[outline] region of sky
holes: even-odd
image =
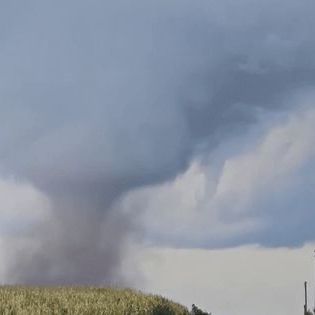
[[[129,286],[169,296],[189,306],[195,303],[219,315],[251,315],[254,308],[261,315],[296,314],[303,306],[303,280],[312,280],[312,250],[315,240],[314,223],[315,149],[315,79],[314,0],[272,0],[200,0],[136,1],[118,0],[16,1],[0,1],[0,279],[2,283],[61,285],[112,285]]]

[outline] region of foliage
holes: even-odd
[[[205,312],[200,309],[194,304],[193,303],[192,308],[191,314],[194,315],[211,315],[211,313],[209,313]]]
[[[37,315],[35,314],[64,315],[68,314],[75,315],[94,315],[98,314],[115,315],[188,315],[189,313],[187,309],[160,296],[150,295],[145,295],[140,292],[127,289],[114,289],[87,287],[50,288],[40,287],[17,287],[5,286],[0,288],[0,315]]]

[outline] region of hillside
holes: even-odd
[[[0,315],[6,315],[49,314],[59,314],[83,315],[108,314],[119,315],[123,314],[127,315],[131,314],[174,315],[184,315],[189,314],[188,310],[184,307],[160,296],[148,295],[128,289],[114,289],[87,287],[50,288],[38,287],[23,287],[5,286],[0,288]]]

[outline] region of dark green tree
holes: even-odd
[[[191,314],[194,315],[211,315],[211,313],[204,312],[204,311],[200,309],[194,304],[193,303],[192,308]]]

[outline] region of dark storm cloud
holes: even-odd
[[[311,1],[210,1],[119,1],[37,1],[1,3],[0,58],[0,162],[3,173],[29,180],[51,198],[54,211],[54,220],[32,232],[34,239],[41,242],[38,253],[28,259],[23,259],[23,252],[16,257],[18,265],[14,270],[16,281],[26,282],[73,283],[87,283],[111,281],[115,274],[125,242],[134,230],[132,220],[111,208],[112,202],[129,189],[158,182],[171,177],[182,171],[200,148],[211,149],[213,145],[248,124],[254,122],[257,111],[275,109],[278,100],[293,90],[315,82],[315,47],[312,34],[315,3]]]

